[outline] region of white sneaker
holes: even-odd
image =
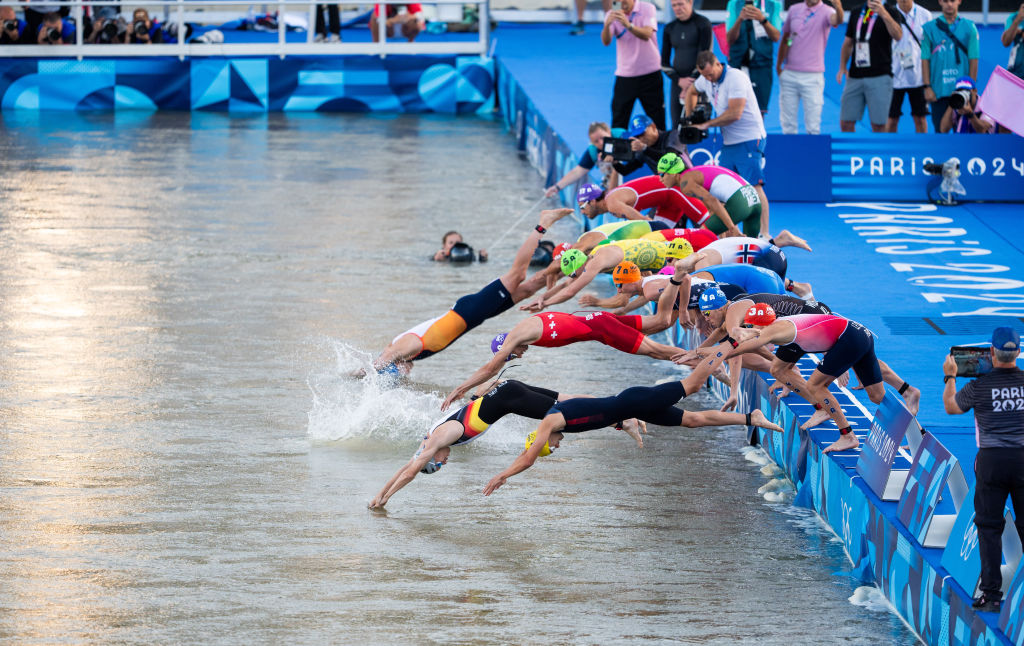
[[[331,34],[329,37],[327,42],[332,43],[340,43],[341,41],[340,35],[336,34]]]
[[[325,42],[325,36],[322,34],[318,34],[314,37],[313,42],[316,43],[321,43]]]

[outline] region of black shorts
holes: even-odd
[[[674,405],[687,395],[681,381],[675,381],[652,387],[631,387],[613,397],[595,398],[579,398],[558,402],[549,410],[547,414],[561,413],[567,423],[562,433],[577,433],[604,427],[634,417],[647,422],[664,426],[681,426],[684,411]]]
[[[847,328],[840,336],[833,347],[826,352],[817,370],[832,377],[837,377],[852,368],[862,386],[869,387],[882,381],[881,370],[874,349],[874,336],[868,329],[856,322],[850,321]]]
[[[754,257],[752,264],[769,270],[777,274],[784,280],[786,279],[787,265],[787,260],[783,251],[776,246],[773,245]]]
[[[511,295],[500,279],[496,279],[476,293],[464,296],[457,300],[452,309],[457,314],[463,318],[466,324],[466,332],[478,326],[487,319],[498,315],[511,308],[514,304]]]
[[[901,108],[904,100],[904,96],[908,96],[910,103],[912,116],[925,116],[929,114],[928,108],[924,93],[924,87],[909,88],[893,89],[889,112],[889,117],[895,119],[899,118],[902,114]]]

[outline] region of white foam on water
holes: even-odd
[[[855,590],[853,595],[849,599],[851,604],[862,607],[874,612],[878,612],[891,613],[892,609],[890,604],[880,589],[874,586],[860,586]]]
[[[773,477],[777,476],[783,473],[783,470],[773,463],[771,463],[764,466],[760,469],[761,473],[766,476]]]

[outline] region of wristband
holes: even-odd
[[[671,284],[678,286],[682,284],[682,282],[680,281],[676,281],[673,276],[669,278]]]
[[[544,227],[539,224],[535,227],[535,229],[539,234],[544,235],[547,231]]]
[[[733,348],[734,348],[738,347],[739,343],[730,336],[728,334],[723,340],[729,343],[730,343]]]
[[[768,18],[766,16],[765,18],[758,22],[763,26],[768,22]]]
[[[950,379],[954,379],[957,377],[954,375],[945,375],[943,379],[943,383],[947,383]]]

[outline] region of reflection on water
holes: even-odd
[[[16,642],[267,643],[624,643],[642,641],[786,643],[815,625],[823,643],[905,643],[911,639],[896,618],[847,603],[858,583],[831,572],[848,569],[840,546],[817,526],[797,527],[755,493],[765,480],[740,454],[740,429],[652,430],[644,450],[613,430],[583,434],[487,499],[479,494],[486,480],[515,458],[530,421],[503,419],[478,443],[457,449],[443,472],[420,478],[392,499],[387,514],[369,514],[364,505],[411,452],[434,418],[444,393],[488,358],[490,338],[522,318],[516,309],[488,322],[415,370],[409,383],[358,382],[345,377],[394,337],[500,274],[534,221],[529,217],[494,250],[491,263],[457,268],[427,261],[446,230],[457,227],[475,247],[487,247],[538,198],[540,184],[495,122],[410,116],[153,114],[49,115],[0,115],[0,493],[0,640]],[[510,376],[567,392],[604,394],[678,374],[668,365],[584,345],[532,352]],[[550,234],[559,240],[576,234],[564,220]]]

